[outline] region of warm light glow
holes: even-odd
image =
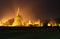
[[[22,25],[22,18],[19,14],[19,7],[16,14],[16,16],[12,25],[13,26],[18,26]]]
[[[50,22],[49,24],[48,22],[48,26],[51,26]]]
[[[32,26],[43,27],[44,23],[43,25],[44,22],[43,22],[39,19],[35,21],[29,20],[28,22],[24,22],[23,18],[19,15],[20,11],[19,7],[16,13],[16,16],[15,17],[11,19],[6,19],[5,21],[5,19],[0,22],[0,26],[6,26],[7,28],[7,26],[11,27],[20,26],[27,26],[25,27],[29,26]],[[51,20],[50,23],[49,21],[47,25],[49,26],[53,26],[51,27],[56,26],[57,26],[56,20],[55,22],[55,20]],[[58,24],[59,27],[60,25],[60,24]]]
[[[40,26],[40,20],[39,20],[34,23],[35,24],[39,26]]]
[[[32,21],[30,20],[29,20],[26,25],[26,26],[33,25]]]
[[[0,26],[2,26],[3,25],[0,21]]]
[[[59,27],[60,25],[60,24],[58,25]]]
[[[55,20],[51,20],[48,24],[48,26],[53,26],[51,27],[57,26],[57,24]]]
[[[43,26],[43,24],[40,20],[39,18],[38,20],[34,22],[34,25],[41,27]]]

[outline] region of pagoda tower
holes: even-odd
[[[22,25],[22,21],[23,19],[19,14],[20,10],[19,9],[19,7],[16,13],[16,18],[15,16],[14,21],[12,25],[13,26],[21,26]]]

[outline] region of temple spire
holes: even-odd
[[[16,14],[17,17],[19,14],[20,9],[18,7]]]
[[[22,22],[23,18],[19,15],[20,11],[18,7],[16,14],[16,18],[15,16],[14,21],[12,25],[14,26],[18,26],[22,25]]]

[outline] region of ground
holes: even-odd
[[[0,38],[3,39],[60,39],[60,32],[58,31],[60,31],[59,27],[52,27],[54,28],[50,27],[0,27]]]

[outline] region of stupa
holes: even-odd
[[[15,19],[14,17],[14,21],[12,25],[13,26],[21,26],[22,25],[22,21],[23,19],[19,14],[20,11],[18,7],[18,9],[16,15]]]

